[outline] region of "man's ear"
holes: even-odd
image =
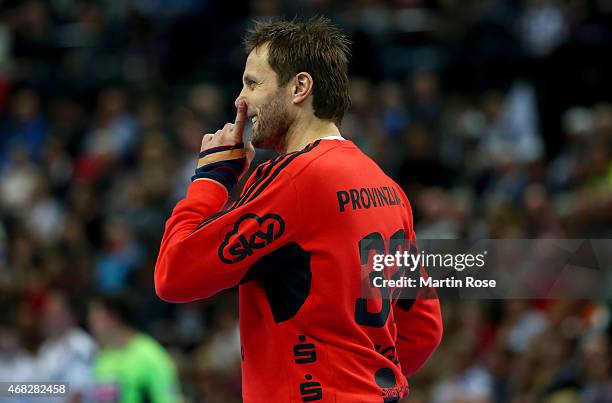
[[[292,88],[293,104],[299,104],[308,98],[312,92],[313,86],[313,81],[312,77],[309,73],[305,72],[299,72],[294,78],[294,83]]]

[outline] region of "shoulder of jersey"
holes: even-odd
[[[240,206],[253,200],[268,189],[273,182],[289,178],[293,178],[321,154],[320,150],[327,149],[327,144],[321,146],[321,141],[315,141],[301,150],[281,155],[263,163],[258,166],[249,179],[239,198],[233,204],[232,208]]]
[[[325,141],[317,140],[307,146],[302,150],[285,155],[282,159],[288,162],[284,171],[290,176],[294,178],[307,172],[315,174],[318,170],[327,168],[328,163],[339,164],[342,154],[337,153],[340,151],[353,149],[359,151],[351,141]]]
[[[301,150],[281,155],[259,165],[253,173],[239,199],[234,203],[233,207],[239,206],[255,198],[269,187],[274,182],[280,180],[295,179],[299,175],[301,180],[305,177],[301,174],[310,166],[313,165],[312,162],[318,160],[322,156],[335,149],[344,145],[337,142],[324,142],[317,140]]]

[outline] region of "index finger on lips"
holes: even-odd
[[[236,116],[233,130],[236,135],[241,137],[236,139],[238,141],[242,141],[242,134],[245,126],[247,110],[246,103],[243,101],[239,101],[237,104],[237,112]]]

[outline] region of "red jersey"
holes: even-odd
[[[318,140],[300,151],[282,155],[260,165],[249,178],[241,195],[231,208],[220,212],[227,201],[227,189],[213,180],[195,180],[190,186],[184,199],[178,203],[167,223],[155,271],[156,291],[162,299],[172,302],[185,302],[209,297],[224,289],[239,285],[243,394],[244,403],[317,402],[355,403],[360,402],[393,402],[408,394],[407,377],[419,369],[439,344],[443,332],[438,299],[394,300],[382,297],[368,300],[361,297],[362,285],[363,241],[373,237],[388,245],[390,239],[415,239],[410,206],[405,193],[349,140]]]

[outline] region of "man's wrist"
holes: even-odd
[[[243,142],[238,144],[214,147],[201,152],[195,172],[191,179],[193,181],[197,179],[211,179],[223,185],[229,193],[236,184],[247,163],[245,148]]]

